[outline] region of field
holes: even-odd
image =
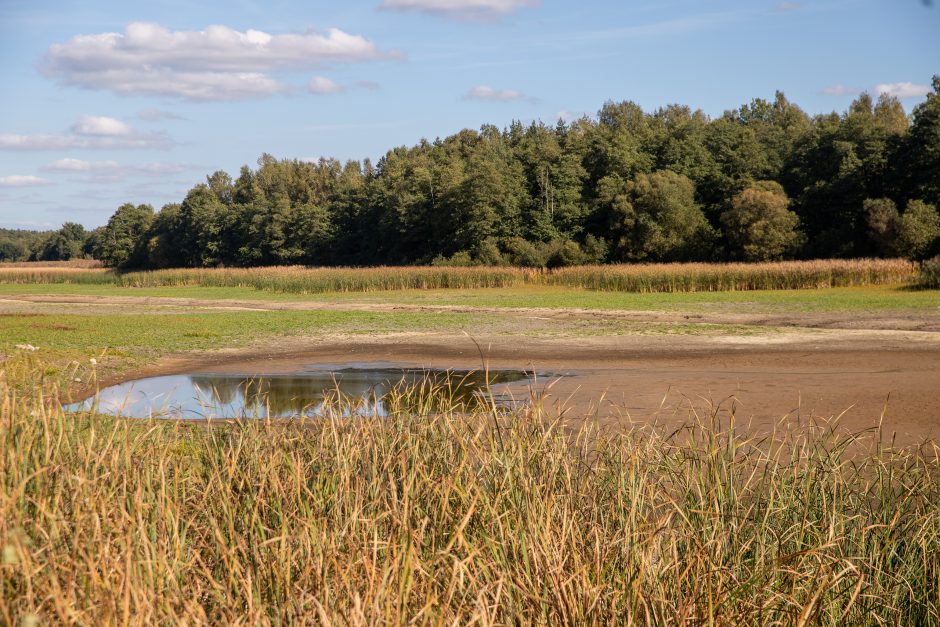
[[[940,292],[915,288],[911,265],[901,262],[812,262],[788,265],[585,268],[545,272],[505,269],[251,270],[179,271],[118,275],[96,268],[0,268],[0,439],[0,622],[427,623],[937,624],[940,620],[940,466],[934,441],[940,437],[935,381],[940,380]],[[82,397],[98,387],[144,375],[181,372],[287,373],[312,363],[347,365],[376,362],[452,368],[527,368],[544,375],[538,384],[510,387],[526,404],[515,409],[479,408],[470,413],[413,400],[435,395],[432,389],[401,391],[390,418],[342,419],[339,398],[332,419],[202,425],[63,413],[58,402]]]

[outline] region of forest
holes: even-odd
[[[254,169],[244,165],[236,177],[217,170],[182,198],[157,210],[146,204],[127,203],[118,208],[105,226],[91,231],[71,222],[48,234],[0,231],[0,259],[56,260],[91,256],[119,269],[277,265],[362,266],[402,264],[560,266],[594,263],[704,261],[757,261],[818,258],[905,257],[919,262],[940,253],[940,76],[933,77],[933,92],[908,115],[897,98],[861,94],[845,112],[811,116],[779,92],[773,100],[756,99],[715,119],[687,106],[671,105],[649,113],[633,102],[607,102],[595,116],[554,124],[513,122],[508,128],[487,127],[388,151],[378,162],[323,159],[316,163],[262,155]]]

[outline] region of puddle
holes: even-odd
[[[536,375],[522,371],[492,369],[489,373],[489,392],[487,392],[486,375],[479,371],[418,369],[386,367],[363,367],[325,370],[312,370],[282,375],[188,374],[152,377],[132,381],[102,389],[97,396],[65,407],[66,411],[86,411],[94,409],[98,413],[138,418],[155,417],[192,420],[246,418],[281,418],[323,415],[326,403],[335,407],[335,399],[341,396],[344,415],[388,415],[393,404],[402,409],[419,409],[446,398],[466,409],[485,400],[506,407],[518,403],[506,389],[508,383],[533,382]],[[396,394],[397,401],[391,401],[390,391],[410,390],[408,395]]]

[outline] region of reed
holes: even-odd
[[[467,413],[413,398],[428,398],[428,390],[407,391],[390,418],[343,419],[339,406],[321,419],[198,425],[65,414],[39,389],[18,395],[5,374],[0,377],[0,622],[221,624],[343,623],[526,624],[937,624],[940,620],[940,467],[936,449],[894,449],[877,432],[842,434],[834,422],[809,422],[760,439],[735,426],[732,408],[717,408],[677,431],[646,427],[609,434],[588,426],[566,428],[534,397],[530,406],[507,413],[484,407]]]
[[[105,267],[101,261],[92,259],[73,259],[65,261],[28,261],[14,262],[6,261],[0,262],[0,268],[59,268],[82,269],[99,269]]]
[[[827,260],[751,263],[708,264],[702,263],[582,266],[558,269],[545,276],[546,283],[596,290],[630,292],[682,292],[811,289],[890,284],[910,284],[918,275],[912,264],[903,260],[858,259],[854,260]]]
[[[113,285],[118,283],[118,275],[112,271],[99,268],[93,268],[32,265],[0,264],[0,284],[96,284]]]
[[[861,259],[857,260],[822,260],[743,264],[635,264],[584,266],[547,270],[500,267],[431,267],[309,268],[300,266],[278,267],[195,269],[178,269],[123,273],[98,269],[43,267],[16,268],[0,266],[0,283],[49,283],[108,284],[127,287],[240,287],[287,293],[365,292],[410,289],[466,289],[545,285],[595,290],[630,292],[682,292],[805,289],[875,285],[905,285],[914,283],[918,277],[917,268],[902,260]]]

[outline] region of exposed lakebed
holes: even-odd
[[[95,411],[99,413],[137,418],[157,417],[189,420],[312,417],[335,411],[349,414],[386,416],[393,409],[426,408],[431,404],[444,402],[452,406],[469,409],[482,402],[510,407],[520,401],[508,388],[508,384],[533,382],[537,377],[534,373],[518,370],[469,371],[373,366],[313,369],[293,373],[256,375],[221,373],[178,374],[137,379],[102,389],[94,397],[64,407],[70,411]]]

